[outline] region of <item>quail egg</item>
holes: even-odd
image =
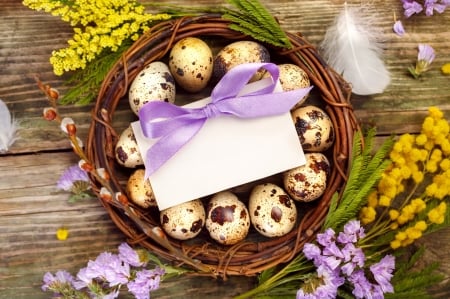
[[[297,220],[297,209],[295,203],[281,187],[271,183],[264,183],[256,186],[252,189],[249,200],[249,208],[251,221],[254,228],[261,234],[267,237],[277,237],[282,236],[290,232],[293,228]]]
[[[139,206],[143,208],[156,207],[157,203],[150,183],[148,179],[145,179],[145,169],[136,169],[130,176],[127,181],[126,191],[130,200]]]
[[[291,113],[294,124],[301,143],[304,150],[310,152],[322,152],[330,148],[334,141],[335,137],[333,124],[329,116],[320,108],[311,105],[298,108],[292,111]]]
[[[326,156],[321,153],[306,153],[305,156],[306,160],[306,164],[286,171],[283,176],[284,187],[287,193],[295,200],[303,202],[310,202],[320,197],[326,189],[328,176],[330,171],[330,164]]]
[[[201,39],[194,37],[186,37],[175,44],[171,50],[169,60],[169,68],[174,77],[176,82],[184,89],[190,92],[197,92],[203,89],[207,84],[212,76],[213,68],[213,55],[209,46]]]
[[[309,87],[310,83],[309,77],[305,71],[297,65],[288,63],[286,64],[282,64],[278,65],[279,71],[280,72],[279,76],[279,80],[283,91],[289,91]],[[293,109],[297,108],[304,103],[308,96],[307,94],[297,102]],[[270,77],[270,73],[266,72],[263,77]]]
[[[248,233],[250,225],[250,217],[246,206],[240,201],[236,195],[228,191],[221,191],[223,192],[216,193],[210,200],[207,206],[207,210],[206,227],[212,239],[223,245],[232,245],[244,239]]]
[[[170,237],[180,240],[185,240],[193,238],[200,233],[205,223],[205,210],[203,204],[200,199],[196,199],[165,209],[160,212],[160,221],[163,229]]]
[[[214,78],[218,80],[223,77],[224,74],[237,65],[247,63],[266,62],[270,62],[270,55],[268,50],[261,44],[253,41],[237,41],[226,46],[218,52],[214,60]],[[261,79],[266,70],[262,69],[253,76],[250,81],[256,81]]]
[[[117,162],[121,165],[130,168],[134,168],[140,165],[144,164],[133,130],[130,124],[120,135],[115,147],[115,157]]]
[[[164,63],[159,61],[156,61],[151,63],[139,72],[133,81],[130,86],[128,95],[130,107],[133,112],[138,116],[138,112],[142,106],[151,101],[163,101],[173,103],[175,100],[176,91],[175,82],[172,75],[169,70],[168,66]]]

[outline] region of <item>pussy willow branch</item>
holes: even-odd
[[[144,233],[154,241],[162,245],[174,255],[180,261],[191,266],[199,271],[212,274],[212,269],[206,265],[187,256],[181,251],[176,248],[172,245],[163,231],[160,227],[151,228],[148,224],[141,220],[133,208],[129,204],[128,200],[124,194],[116,194],[112,188],[109,181],[109,174],[100,174],[99,172],[89,160],[78,141],[79,140],[76,134],[76,128],[73,124],[71,129],[67,128],[68,133],[68,137],[71,142],[74,152],[80,159],[84,161],[82,169],[88,172],[108,191],[111,196],[107,198],[108,202],[121,209],[141,228]],[[43,84],[37,76],[35,79],[39,88],[46,96],[55,113],[53,120],[57,121],[61,126],[62,119],[58,110],[57,104],[59,97],[58,91],[49,85]]]

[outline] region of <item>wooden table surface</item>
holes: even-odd
[[[23,6],[19,0],[2,0],[0,7],[0,96],[20,123],[20,138],[7,153],[0,156],[0,298],[48,298],[49,294],[40,290],[43,274],[48,271],[68,270],[74,273],[102,251],[115,249],[125,238],[113,224],[99,202],[95,199],[73,204],[67,202],[68,194],[57,190],[56,182],[64,170],[78,161],[68,142],[57,126],[42,119],[42,109],[47,106],[45,98],[35,86],[34,75],[38,74],[42,80],[64,92],[63,78],[55,76],[48,61],[53,49],[64,47],[66,41],[71,35],[71,29],[57,18],[45,13],[33,11]],[[380,26],[385,42],[385,61],[392,76],[392,81],[385,93],[374,96],[353,96],[352,101],[358,118],[362,124],[377,126],[380,138],[392,133],[417,132],[428,107],[432,105],[438,105],[450,120],[450,77],[441,75],[439,67],[450,60],[450,9],[443,14],[430,17],[416,16],[404,23],[408,33],[401,39],[391,31],[395,13],[400,17],[402,13],[400,0],[374,0],[371,11],[378,14],[376,23]],[[342,6],[343,1],[329,0],[285,0],[275,1],[263,0],[265,4],[278,19],[285,30],[303,33],[313,45],[319,45],[326,29]],[[202,296],[209,298],[228,298],[251,288],[255,278],[232,277],[226,281],[203,278],[183,277],[177,280],[164,283],[161,289],[152,294],[152,298],[198,298]],[[422,238],[421,242],[427,246],[426,261],[441,261],[440,271],[447,276],[446,282],[430,291],[437,298],[450,298],[450,254],[450,230],[444,230]],[[407,74],[406,68],[415,62],[418,43],[430,43],[438,53],[432,69],[421,80],[415,80]],[[63,106],[62,113],[75,119],[82,138],[86,137],[90,121],[90,107]],[[66,241],[58,241],[55,237],[55,231],[62,226],[68,227],[70,234]],[[205,6],[223,3],[219,1],[196,0],[196,4]],[[181,5],[183,0],[158,1]],[[347,1],[352,4],[361,1]]]

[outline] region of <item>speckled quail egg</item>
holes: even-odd
[[[299,66],[294,64],[287,63],[278,65],[279,71],[280,72],[279,76],[279,80],[283,91],[289,91],[309,87],[310,83],[309,77],[305,71]],[[297,108],[304,103],[308,96],[307,94],[297,102],[293,109]],[[266,72],[263,77],[270,77],[270,73]]]
[[[326,189],[328,176],[330,171],[330,164],[326,156],[321,153],[306,153],[305,156],[306,160],[306,164],[286,171],[283,176],[284,187],[287,193],[295,200],[303,202],[310,202],[320,197]]]
[[[262,44],[252,41],[236,41],[226,46],[218,52],[214,60],[214,79],[218,80],[223,77],[224,74],[237,65],[247,63],[253,63],[270,62],[270,56],[269,52]],[[263,69],[257,72],[251,79],[250,82],[260,80],[266,71]]]
[[[240,201],[236,195],[228,191],[221,191],[223,192],[216,193],[210,200],[207,206],[207,212],[206,227],[212,239],[223,245],[232,245],[242,240],[247,236],[250,226],[250,217],[246,206]]]
[[[271,183],[264,183],[256,186],[252,189],[249,200],[249,208],[252,225],[259,233],[267,237],[277,237],[282,236],[290,232],[293,228],[297,220],[297,209],[294,202],[283,189],[276,185]]]
[[[330,148],[334,141],[335,137],[333,124],[329,116],[320,108],[311,105],[309,106],[299,107],[291,112],[292,118],[301,143],[304,150],[310,152],[322,152]]]
[[[173,103],[175,100],[176,91],[175,82],[172,75],[169,70],[169,67],[164,63],[159,61],[155,61],[143,68],[137,75],[130,86],[128,96],[131,110],[137,115],[140,108],[147,103],[151,101],[163,101]]]
[[[160,220],[163,230],[170,236],[176,239],[185,240],[193,238],[200,233],[205,223],[205,210],[202,202],[198,199],[186,202],[185,202],[175,206],[165,209],[160,212]]]
[[[213,55],[211,50],[207,43],[200,39],[195,37],[187,37],[177,42],[171,50],[169,58],[169,68],[174,77],[176,82],[184,89],[190,92],[197,92],[203,89],[207,84],[212,76],[213,68]]]
[[[115,147],[115,157],[118,163],[123,166],[130,168],[134,168],[138,166],[143,165],[143,160],[131,125],[129,125],[120,135]]]
[[[157,207],[157,203],[150,183],[148,179],[145,179],[145,169],[136,169],[130,176],[127,181],[126,190],[128,196],[130,200],[142,208]]]

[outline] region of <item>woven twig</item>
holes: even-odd
[[[294,49],[281,49],[265,45],[278,56],[291,63],[298,65],[306,71],[312,83],[319,92],[326,110],[334,125],[336,139],[331,152],[332,167],[325,193],[310,208],[297,227],[287,235],[277,238],[259,238],[257,242],[251,238],[233,246],[221,246],[205,236],[197,236],[197,242],[184,242],[169,239],[172,246],[187,256],[206,266],[215,275],[255,275],[272,266],[289,261],[302,250],[304,243],[313,239],[320,230],[328,209],[332,196],[344,186],[348,172],[353,134],[359,127],[349,101],[350,89],[344,80],[325,64],[315,48],[300,35],[287,33]],[[202,15],[204,16],[184,18],[160,23],[145,34],[131,47],[109,72],[100,89],[93,113],[93,118],[87,141],[87,154],[97,168],[104,168],[111,175],[111,186],[114,191],[125,193],[117,177],[117,167],[112,150],[117,139],[111,120],[119,102],[126,97],[129,85],[135,77],[147,64],[164,58],[175,43],[183,38],[192,36],[224,39],[232,41],[251,38],[228,28],[229,23],[218,15]],[[100,199],[117,227],[126,235],[130,242],[143,246],[165,259],[181,265],[182,261],[165,248],[148,237],[135,222],[119,208]],[[139,219],[151,228],[159,225],[159,218],[153,216],[147,211],[134,207],[134,211]],[[101,187],[94,181],[94,189],[97,193]]]

